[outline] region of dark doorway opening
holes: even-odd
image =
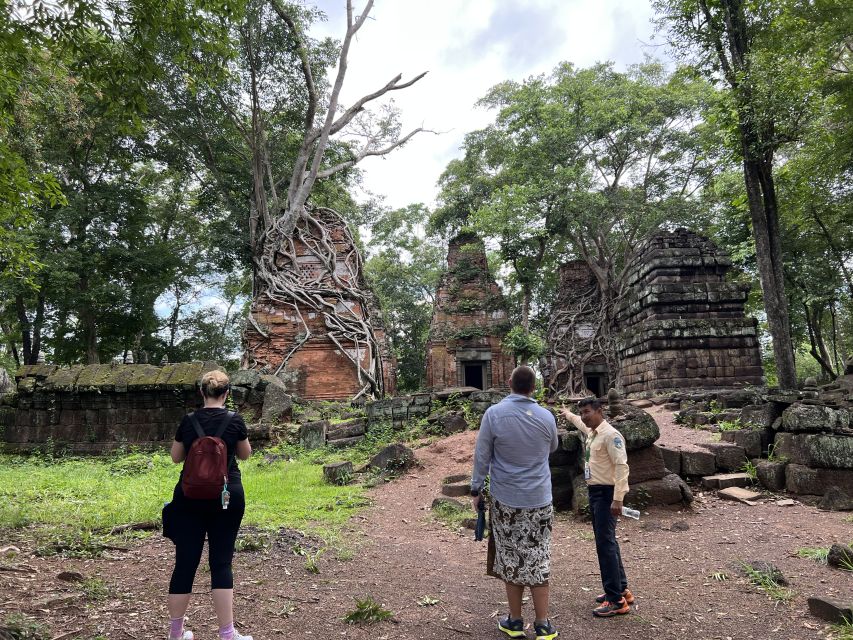
[[[585,385],[588,390],[596,397],[601,397],[603,392],[602,385],[602,377],[598,375],[586,375],[585,378]]]
[[[480,363],[464,363],[464,385],[480,389],[484,389],[484,366]]]

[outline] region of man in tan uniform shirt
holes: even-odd
[[[605,420],[600,402],[593,398],[586,398],[578,403],[580,416],[567,409],[562,409],[563,416],[586,436],[584,451],[584,474],[588,487],[598,561],[605,593],[596,599],[600,606],[596,607],[593,612],[597,617],[610,617],[628,613],[634,598],[629,590],[618,543],[615,534],[616,518],[621,514],[624,496],[628,493],[628,478],[629,472],[624,436]]]

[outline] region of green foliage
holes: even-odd
[[[468,509],[458,507],[451,503],[445,502],[441,502],[431,510],[432,517],[456,532],[461,526],[464,520],[472,517],[472,512]]]
[[[6,632],[9,636],[10,640],[49,640],[51,636],[49,629],[44,625],[21,614],[12,614],[5,618],[3,625]]]
[[[810,559],[820,564],[827,564],[827,560],[829,552],[829,548],[811,548],[807,547],[797,549],[796,553],[797,557]]]
[[[107,584],[101,579],[97,577],[88,577],[81,582],[80,585],[86,599],[92,601],[100,601],[104,600],[109,596],[110,590]]]
[[[370,624],[391,619],[394,615],[390,610],[385,609],[370,596],[363,598],[355,598],[356,608],[348,613],[344,616],[344,621],[349,624]]]
[[[741,471],[749,475],[750,479],[754,484],[757,480],[757,467],[752,461],[748,460],[741,466]]]
[[[514,326],[503,339],[503,345],[504,349],[513,353],[517,363],[526,364],[526,363],[537,362],[539,358],[545,351],[545,342],[542,337],[533,333],[526,331],[520,326]]]

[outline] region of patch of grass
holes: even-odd
[[[839,567],[842,571],[853,572],[853,558],[847,555],[843,555],[840,559],[840,563]]]
[[[765,592],[769,597],[778,602],[786,604],[791,601],[794,595],[793,591],[785,587],[778,582],[776,577],[766,571],[758,570],[748,563],[740,562],[741,566],[751,583]]]
[[[722,421],[718,423],[718,427],[722,432],[729,431],[734,431],[750,429],[755,429],[756,427],[751,423],[743,423],[738,419],[730,421]]]
[[[853,515],[848,516],[844,517],[844,521],[847,523],[849,523],[853,524]]]
[[[101,601],[106,599],[109,594],[109,587],[103,580],[97,577],[90,577],[83,580],[80,585],[86,599],[92,601]]]
[[[725,572],[716,572],[711,575],[711,577],[716,581],[717,581],[721,582],[729,580],[729,575]]]
[[[748,460],[741,466],[741,471],[748,474],[751,480],[754,484],[757,480],[757,467],[752,461]]]
[[[810,559],[820,564],[827,564],[827,559],[829,551],[829,548],[801,548],[796,551],[797,557]]]
[[[391,619],[394,615],[390,610],[385,609],[370,596],[366,596],[365,598],[361,599],[356,598],[356,608],[348,613],[344,618],[344,621],[349,624],[371,624]]]
[[[107,530],[118,525],[137,522],[159,521],[163,502],[169,499],[180,472],[180,465],[174,465],[166,455],[133,453],[122,457],[53,459],[49,464],[42,459],[0,455],[0,527],[18,528],[29,524],[67,527],[69,536],[82,535],[91,539],[93,530]],[[284,527],[314,531],[322,536],[331,535],[345,523],[354,512],[366,506],[363,488],[358,486],[334,486],[324,482],[321,466],[313,462],[317,454],[303,455],[297,450],[293,458],[267,463],[260,454],[240,464],[247,501],[252,506],[246,510],[245,524],[270,529]],[[49,543],[42,550],[45,555],[61,552],[80,557],[92,557],[98,553],[91,545],[61,539],[51,552]]]
[[[85,529],[74,530],[57,526],[42,528],[36,535],[39,540],[35,550],[35,556],[42,557],[60,556],[71,558],[88,559],[97,558],[102,555],[108,544],[105,537],[94,534],[91,530]]]
[[[456,530],[462,526],[463,521],[473,516],[473,512],[463,507],[458,507],[451,503],[447,502],[441,502],[432,509],[432,514],[434,518],[449,528]]]
[[[416,601],[417,604],[422,607],[433,606],[437,605],[441,601],[437,598],[434,598],[430,596],[426,595]]]
[[[843,616],[841,623],[831,625],[830,630],[831,635],[827,636],[832,640],[853,640],[853,619],[848,618]]]
[[[587,541],[591,541],[594,540],[594,535],[592,532],[584,530],[585,531],[581,531],[577,532],[578,536],[581,540]]]
[[[307,572],[315,575],[320,573],[319,565],[317,563],[318,559],[323,553],[325,549],[321,549],[313,554],[306,554],[306,558],[305,562],[304,567]]]
[[[239,534],[235,543],[235,552],[252,552],[263,551],[270,548],[272,539],[272,532],[247,532]]]
[[[51,637],[50,633],[46,626],[38,622],[28,618],[20,614],[12,614],[5,619],[4,624],[6,632],[11,640],[49,640]]]

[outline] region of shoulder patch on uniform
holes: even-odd
[[[615,437],[613,441],[614,445],[616,448],[620,448],[623,446],[623,442],[621,438],[617,436],[618,437]]]

